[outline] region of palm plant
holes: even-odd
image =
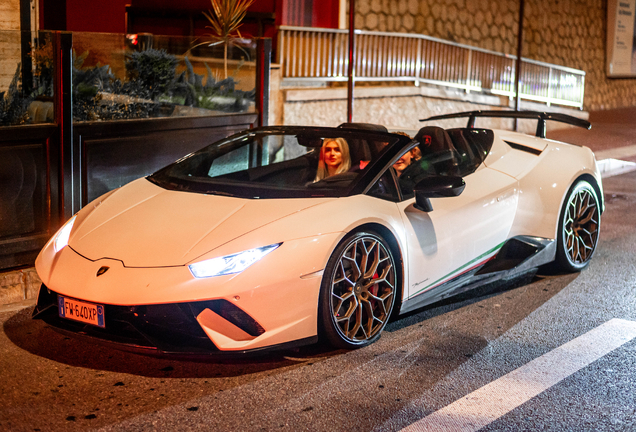
[[[224,70],[225,78],[228,78],[227,66],[228,46],[231,44],[236,44],[236,41],[242,39],[239,29],[246,14],[247,10],[254,0],[210,0],[213,9],[203,13],[211,25],[205,27],[213,31],[210,35],[212,39],[196,45],[195,47],[203,45],[213,46],[221,44],[224,46]]]

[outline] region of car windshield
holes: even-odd
[[[401,140],[400,136],[379,132],[358,131],[330,128],[272,128],[268,129],[248,131],[213,144],[187,156],[147,178],[158,185],[168,189],[251,198],[282,198],[324,196],[347,196],[354,186],[370,176],[367,175],[393,144]]]

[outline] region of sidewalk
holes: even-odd
[[[591,131],[574,127],[552,131],[548,131],[547,137],[553,139],[569,143],[590,147],[595,153],[598,161],[606,161],[601,164],[601,169],[609,175],[614,175],[636,169],[636,165],[627,164],[620,161],[636,162],[636,107],[624,109],[603,111],[590,113]],[[0,271],[0,305],[21,302],[28,300],[35,301],[41,282],[33,267],[4,272]]]

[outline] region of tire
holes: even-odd
[[[599,200],[595,190],[587,181],[578,181],[571,189],[562,207],[557,234],[557,242],[556,263],[560,270],[568,272],[578,272],[587,267],[596,249],[600,230],[600,213]]]
[[[319,308],[319,325],[321,336],[336,348],[354,349],[368,345],[376,341],[389,320],[398,290],[396,285],[397,277],[394,258],[387,242],[378,234],[371,231],[351,233],[341,241],[332,254],[325,269],[321,286]]]

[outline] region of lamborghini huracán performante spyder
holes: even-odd
[[[298,127],[268,127],[242,132],[197,151],[145,178],[138,179],[93,201],[70,219],[43,248],[35,264],[43,283],[34,315],[60,331],[128,349],[159,354],[243,353],[315,342],[319,336],[338,348],[362,347],[377,340],[391,315],[407,312],[497,279],[509,278],[552,261],[565,271],[578,271],[589,265],[598,241],[603,202],[601,178],[591,149],[545,139],[545,120],[555,120],[589,128],[588,122],[560,114],[476,111],[434,118],[469,117],[468,128],[423,127],[413,139],[376,125],[345,124],[338,128]],[[537,136],[473,127],[476,116],[506,116],[538,119]],[[337,149],[342,166],[335,175],[326,175],[327,153]]]

